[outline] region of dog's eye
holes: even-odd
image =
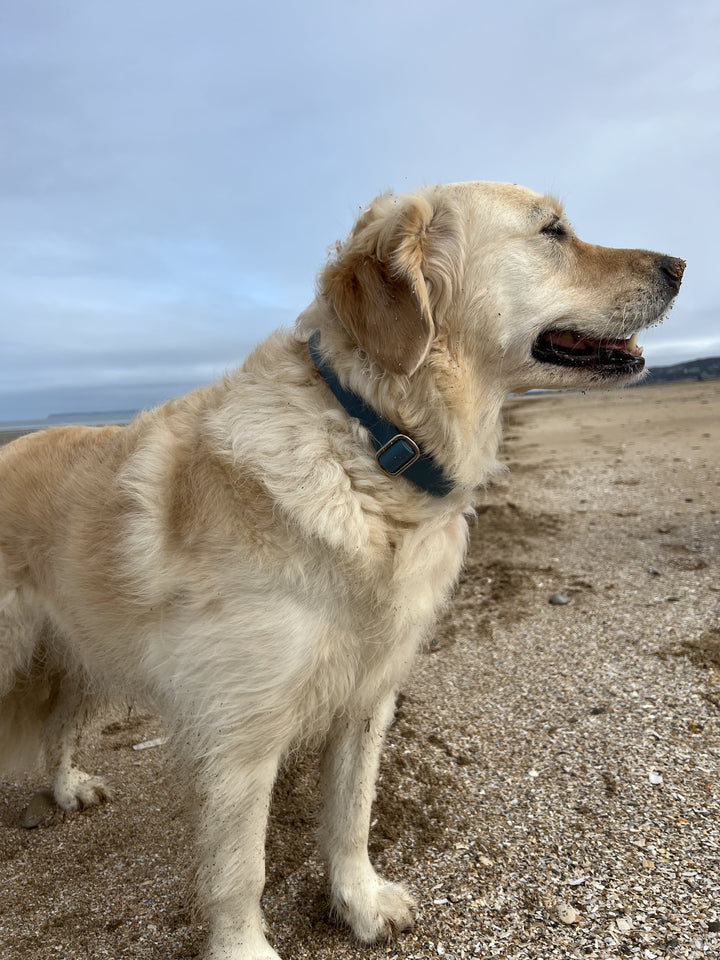
[[[562,239],[568,235],[568,230],[562,221],[557,217],[541,229],[541,234],[557,239]]]

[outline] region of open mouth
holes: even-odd
[[[597,339],[566,330],[549,330],[540,335],[532,346],[532,355],[534,359],[544,363],[567,367],[584,368],[610,374],[637,373],[643,370],[645,362],[635,334],[628,339]]]

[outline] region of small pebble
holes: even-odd
[[[23,827],[27,829],[33,829],[49,821],[54,815],[57,809],[53,795],[50,791],[41,791],[34,794],[24,813],[22,823]]]
[[[563,592],[558,592],[549,597],[548,603],[552,605],[563,605],[567,604],[571,602],[571,598],[568,594]]]
[[[575,924],[580,922],[581,918],[579,914],[572,905],[562,901],[559,901],[556,905],[554,911],[555,918],[562,923],[570,925]]]

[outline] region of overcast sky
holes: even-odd
[[[560,196],[579,235],[595,243],[657,249],[689,261],[681,297],[667,322],[642,337],[651,365],[720,354],[717,218],[720,208],[720,7],[716,0],[605,0],[589,3],[534,0],[317,0],[251,3],[237,0],[125,0],[5,0],[0,10],[0,420],[29,419],[64,410],[123,409],[150,404],[219,375],[276,325],[289,325],[313,296],[314,278],[332,243],[346,234],[358,209],[384,189],[403,191],[428,183],[471,179],[512,180]]]

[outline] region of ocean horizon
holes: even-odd
[[[36,418],[24,420],[0,420],[0,431],[29,431],[45,429],[51,427],[77,425],[100,426],[111,424],[126,424],[140,411],[134,410],[125,410],[123,411],[105,411],[73,412],[53,414],[43,418]]]

